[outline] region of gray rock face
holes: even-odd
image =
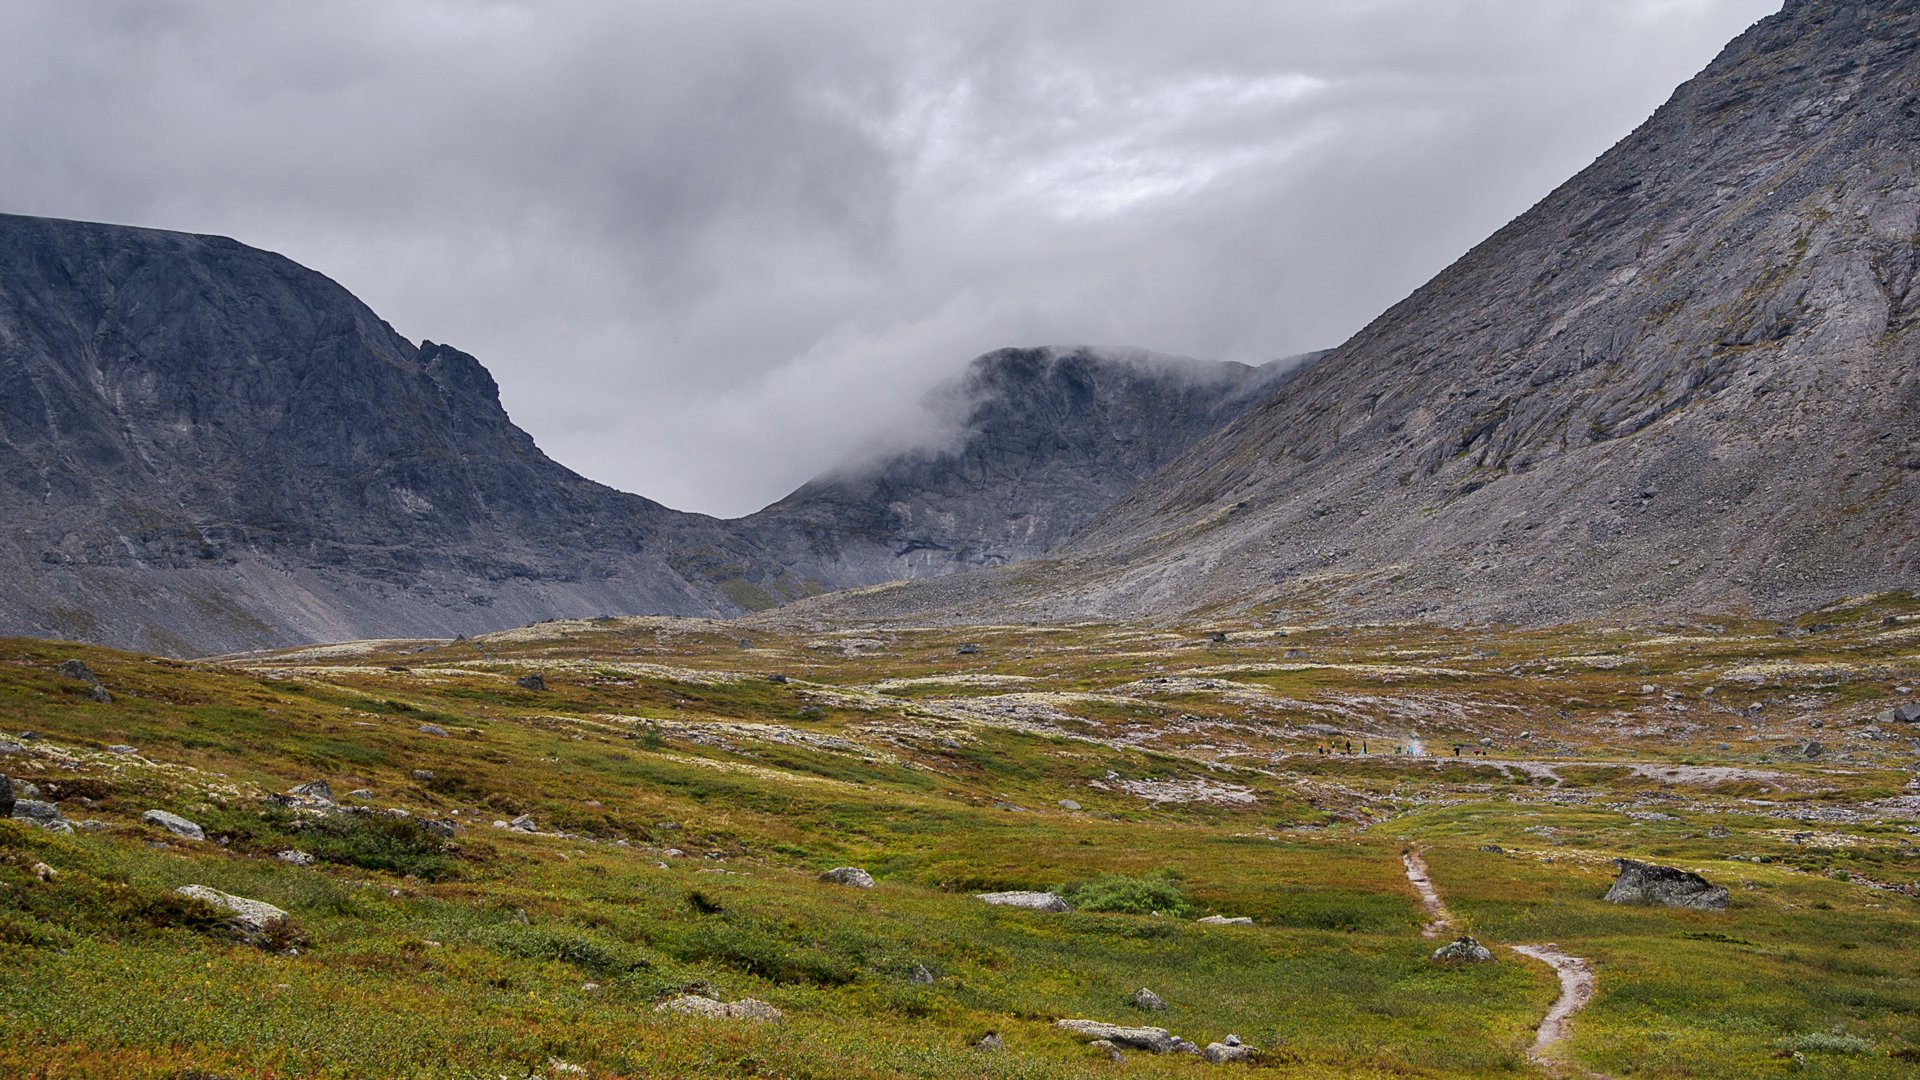
[[[10,809],[10,817],[16,820],[28,821],[45,826],[64,820],[57,804],[51,802],[34,799],[16,799]]]
[[[874,880],[865,869],[852,867],[837,867],[820,875],[819,881],[865,889],[874,887]]]
[[[1494,958],[1492,952],[1470,936],[1462,936],[1435,951],[1430,958],[1434,961],[1444,963],[1482,963],[1491,962]]]
[[[1072,910],[1069,904],[1061,897],[1051,892],[1014,891],[982,894],[977,894],[976,898],[988,904],[1021,908],[1054,913],[1064,913]]]
[[[447,346],[406,341],[337,284],[284,258],[221,237],[0,215],[0,505],[16,510],[0,517],[0,632],[84,638],[174,655],[382,635],[449,636],[603,611],[725,615],[741,609],[723,590],[738,581],[776,599],[798,590],[753,569],[766,561],[723,524],[594,484],[548,459],[502,410],[493,380],[474,358]]]
[[[142,822],[162,828],[171,833],[182,838],[197,841],[203,841],[207,838],[199,825],[181,816],[163,810],[153,809],[142,814]]]
[[[1728,890],[1711,884],[1699,875],[1679,869],[1625,859],[1617,859],[1618,877],[1603,898],[1609,902],[1640,905],[1725,910],[1729,902]]]
[[[1920,111],[1912,106],[1920,43],[1920,7],[1902,0],[1796,0],[1737,39],[1628,138],[1401,303],[1110,506],[1071,541],[1037,561],[972,578],[845,600],[842,614],[1132,618],[1229,605],[1267,609],[1342,603],[1343,615],[1538,622],[1640,610],[1798,612],[1839,597],[1912,586],[1920,566],[1920,292],[1913,242],[1920,211]]]
[[[794,574],[835,588],[941,575],[1028,559],[1059,544],[1113,500],[1203,437],[1254,404],[1297,366],[1298,357],[1261,367],[1143,354],[1102,354],[1086,349],[1021,348],[999,350],[976,359],[962,378],[938,393],[956,432],[946,447],[908,452],[819,477],[779,502],[738,522],[744,535],[771,552]]]

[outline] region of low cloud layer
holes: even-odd
[[[221,233],[284,253],[343,282],[408,336],[448,342],[476,354],[497,374],[509,412],[556,458],[597,479],[684,508],[734,516],[770,502],[859,446],[911,436],[919,397],[978,353],[1006,345],[1102,343],[1253,363],[1338,343],[1619,139],[1776,0],[1361,0],[1351,2],[998,0],[938,5],[882,0],[527,3],[412,0],[317,4],[101,0],[0,6],[0,166],[10,182],[2,210]]]

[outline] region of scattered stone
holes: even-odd
[[[1129,1004],[1140,1009],[1152,1011],[1164,1011],[1167,1007],[1165,1001],[1148,988],[1142,987],[1134,992],[1129,998]]]
[[[1482,852],[1500,854],[1504,854],[1505,849],[1497,844],[1484,844],[1478,849]]]
[[[874,880],[865,869],[853,867],[838,867],[821,874],[819,880],[822,882],[843,885],[865,889],[874,887]]]
[[[363,800],[371,800],[375,797],[375,793],[370,789],[363,788],[351,790],[347,794],[348,798]]]
[[[1823,745],[1817,741],[1809,741],[1804,747],[1802,751],[1803,755],[1809,759],[1820,757],[1824,751]]]
[[[446,819],[420,819],[419,824],[421,829],[448,839],[455,837],[460,828],[459,823]]]
[[[333,803],[335,796],[329,784],[323,780],[316,780],[289,789],[286,794],[294,798],[329,804]]]
[[[585,1076],[589,1074],[589,1070],[583,1066],[555,1058],[550,1058],[548,1064],[549,1069],[559,1075]]]
[[[1491,951],[1469,936],[1461,936],[1454,941],[1436,950],[1431,957],[1432,961],[1444,963],[1482,963],[1491,962],[1494,958]]]
[[[1721,910],[1728,908],[1728,891],[1723,887],[1713,886],[1699,875],[1679,869],[1621,858],[1613,861],[1620,871],[1617,878],[1603,899],[1614,903]]]
[[[1059,913],[1070,912],[1072,908],[1063,898],[1052,892],[1019,891],[976,894],[976,898],[988,904],[1015,907],[1039,911]]]
[[[684,857],[686,853],[681,849],[673,847],[669,847],[662,852],[665,857],[672,858]]]
[[[28,821],[45,826],[64,819],[56,803],[28,798],[16,800],[11,809],[10,814],[11,819]]]
[[[61,676],[76,681],[98,686],[100,681],[85,663],[77,659],[70,659],[63,662],[58,669]]]
[[[918,985],[932,985],[935,980],[934,974],[922,964],[916,964],[909,974],[909,982]]]
[[[107,747],[107,752],[118,755],[135,755],[139,753],[138,748],[130,745],[122,744],[115,744]]]
[[[18,742],[0,740],[0,754],[15,755],[26,753],[26,748]]]
[[[435,779],[435,774],[433,770],[427,769],[415,769],[410,771],[410,778],[416,781],[431,781]]]
[[[1070,799],[1062,799],[1058,801],[1058,806],[1064,810],[1073,811],[1078,811],[1083,808],[1077,801]]]
[[[1099,1039],[1092,1042],[1090,1046],[1103,1052],[1110,1062],[1121,1063],[1125,1060],[1124,1055],[1116,1044],[1110,1040],[1104,1039]]]
[[[965,643],[956,648],[956,655],[975,655],[979,653],[979,648],[977,644],[969,643]]]
[[[1197,923],[1208,925],[1252,925],[1254,920],[1250,917],[1230,917],[1219,915],[1212,915],[1196,919]]]
[[[766,675],[767,682],[775,684],[786,684],[790,681],[786,675],[777,673]]]
[[[524,814],[514,818],[506,824],[508,828],[517,831],[528,833],[533,833],[537,831],[537,826],[531,815]]]
[[[1207,1062],[1218,1064],[1238,1062],[1251,1062],[1257,1055],[1257,1050],[1244,1044],[1238,1036],[1229,1034],[1219,1042],[1209,1044],[1201,1054]]]
[[[997,1032],[988,1032],[972,1044],[974,1049],[984,1051],[999,1051],[1005,1048],[1004,1042]]]
[[[805,705],[796,710],[796,718],[803,720],[817,720],[824,719],[826,715],[825,709],[815,705]]]
[[[515,680],[515,685],[520,688],[532,691],[545,691],[547,687],[543,675],[536,673],[520,677]]]
[[[781,1020],[784,1014],[778,1009],[765,1002],[749,998],[724,1003],[706,996],[689,994],[674,998],[656,1006],[655,1011],[712,1019],[732,1019],[764,1022]]]
[[[50,866],[44,862],[36,862],[30,869],[34,876],[41,882],[51,883],[58,877],[58,873]]]
[[[1213,643],[1224,643],[1229,640],[1226,632],[1217,631],[1208,634],[1208,640]]]
[[[1161,1054],[1175,1052],[1200,1052],[1190,1044],[1162,1028],[1145,1026],[1130,1027],[1083,1019],[1061,1019],[1056,1021],[1056,1026],[1097,1042],[1103,1041],[1113,1046],[1147,1051]]]
[[[1920,704],[1906,704],[1885,710],[1877,717],[1881,722],[1920,723]]]
[[[1720,825],[1716,825],[1709,828],[1707,835],[1710,838],[1725,838],[1731,835],[1731,830],[1724,826]]]
[[[111,694],[104,685],[96,684],[89,689],[89,698],[97,703],[111,704],[113,699]]]
[[[441,726],[429,723],[424,723],[418,726],[418,731],[423,734],[444,737],[449,735],[448,731]]]
[[[158,826],[179,837],[195,841],[204,841],[206,837],[201,827],[195,823],[183,817],[163,810],[151,809],[143,814],[141,820],[148,824]]]
[[[280,861],[295,866],[313,866],[317,859],[311,854],[300,850],[290,849],[277,852],[275,857]]]
[[[290,917],[286,911],[265,902],[233,895],[201,885],[187,885],[174,890],[179,894],[228,912],[231,917],[228,921],[229,926],[239,938],[251,944],[266,945],[278,930],[288,925]]]

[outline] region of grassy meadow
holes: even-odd
[[[0,640],[1,773],[57,802],[73,833],[0,820],[0,1077],[1093,1077],[1252,1074],[1301,1077],[1766,1076],[1902,1077],[1920,1072],[1920,726],[1881,719],[1920,685],[1920,601],[1882,595],[1779,624],[1744,620],[1539,630],[1312,625],[1246,618],[1201,626],[818,627],[642,618],[559,622],[455,641],[376,641],[188,663],[39,640]],[[1602,902],[1618,855],[1684,867],[1732,890],[1726,912],[1629,908]],[[1119,1063],[1052,1023],[1062,1017],[1162,1026],[1202,1046],[1234,1033],[1261,1051],[1251,1064],[1128,1051]],[[1528,1060],[1535,1029],[1560,990],[1553,971],[1506,948],[1547,942],[1592,962],[1598,991],[1544,1065]],[[1496,952],[1490,965],[1437,965],[1400,854],[1418,848],[1457,924]],[[268,949],[233,941],[221,915],[173,892],[194,883],[283,907],[294,924]],[[771,1002],[779,1022],[697,1019],[654,1011],[678,993]],[[974,892],[1060,890],[1077,909],[1057,914],[988,906]],[[351,812],[313,813],[267,797],[317,779]],[[208,839],[187,841],[140,819],[155,808],[198,822]],[[819,882],[838,865],[870,870],[872,890]],[[69,658],[89,665],[113,700],[58,671]],[[1169,1005],[1146,1013],[1127,1000],[1144,985]],[[1205,915],[1253,918],[1252,926],[1201,924]]]

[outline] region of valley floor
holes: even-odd
[[[1914,1075],[1920,1057],[1920,725],[1898,718],[1920,684],[1920,601],[1899,594],[1815,612],[1789,626],[1748,621],[1535,630],[1320,625],[861,627],[806,632],[691,620],[612,619],[551,623],[458,641],[375,641],[187,663],[42,641],[0,640],[0,769],[22,802],[0,826],[0,1075],[28,1077],[1086,1077],[1252,1073],[1305,1077]],[[1727,911],[1627,907],[1602,901],[1620,856],[1692,869],[1732,892]],[[1203,1047],[1235,1035],[1258,1051],[1249,1063],[1091,1046],[1060,1018],[1160,1027]],[[248,943],[226,914],[175,892],[190,884],[267,902],[289,915]],[[767,1002],[780,1018],[695,1017],[657,1009],[683,995]],[[989,906],[975,893],[1052,889],[1071,912]],[[1460,933],[1494,950],[1491,964],[1436,964],[1429,954]],[[871,889],[820,881],[843,865],[870,871]],[[197,823],[202,841],[145,818],[156,809]],[[1143,986],[1165,1001],[1160,1011],[1129,1002]],[[328,793],[281,794],[316,780]]]

